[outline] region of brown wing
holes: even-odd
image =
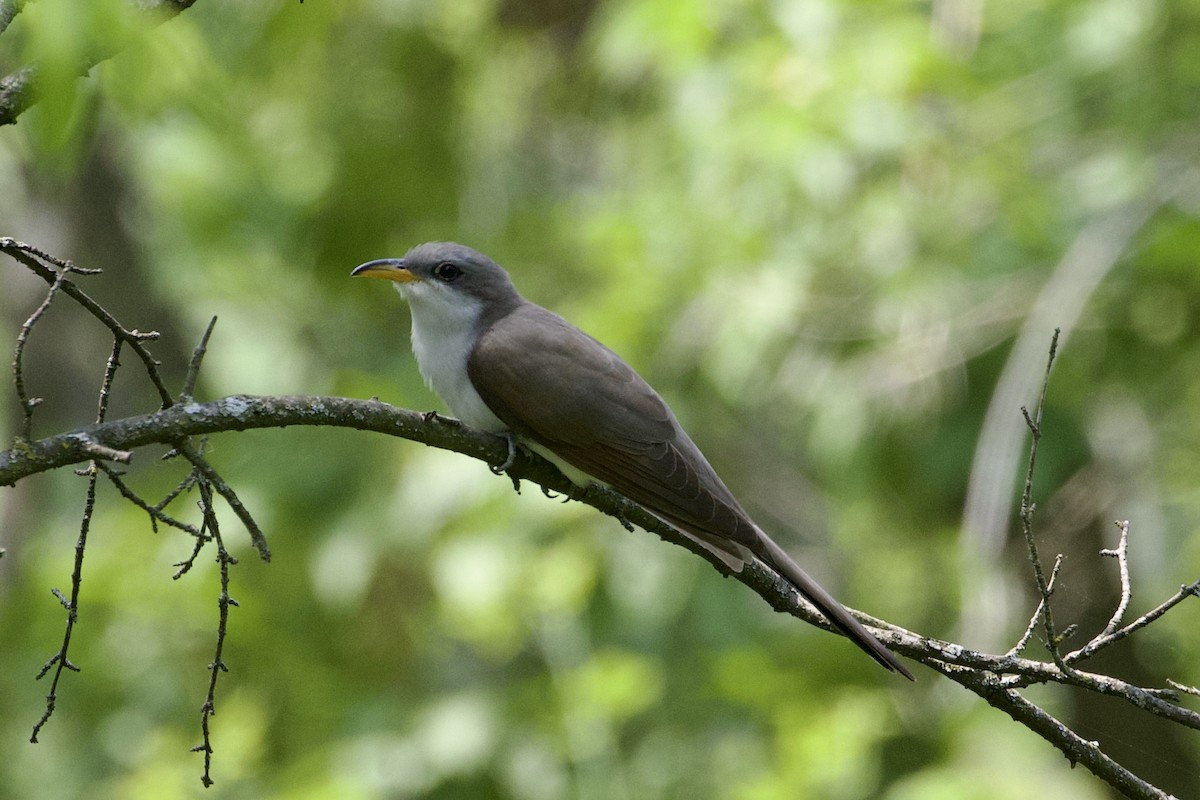
[[[482,336],[467,363],[471,381],[487,406],[517,433],[543,445],[572,466],[605,483],[672,524],[705,538],[732,541],[751,547],[757,536],[744,511],[676,420],[664,401],[636,372],[611,350],[551,312],[527,303],[492,325]],[[725,546],[737,558],[744,557],[736,547]]]
[[[571,465],[611,487],[670,524],[699,540],[736,570],[753,554],[782,576],[815,605],[826,618],[883,666],[912,677],[900,662],[832,597],[751,521],[657,393],[615,353],[558,316],[527,302],[496,322],[482,335],[467,362],[469,378],[485,404],[513,431],[540,444]]]

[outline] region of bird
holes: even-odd
[[[708,551],[736,573],[756,559],[794,588],[838,630],[881,665],[912,680],[913,676],[900,660],[790,557],[745,511],[658,393],[615,352],[562,317],[522,297],[504,268],[473,248],[450,242],[429,242],[412,247],[403,257],[371,260],[354,268],[350,275],[390,280],[411,308],[411,345],[423,380],[465,425],[508,437],[551,461],[579,488],[601,483],[620,493]]]

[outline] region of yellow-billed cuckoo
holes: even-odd
[[[413,248],[402,258],[374,260],[356,267],[351,275],[393,280],[412,310],[412,347],[423,379],[465,424],[491,432],[517,436],[526,446],[553,461],[577,486],[599,481],[631,499],[739,571],[752,559],[759,560],[793,586],[839,630],[882,665],[911,678],[909,670],[751,520],[655,390],[613,351],[555,314],[522,298],[501,266],[468,247],[451,243],[426,243]]]

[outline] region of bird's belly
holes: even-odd
[[[466,425],[493,433],[508,431],[508,426],[499,419],[487,406],[466,377],[465,369],[459,371],[462,377],[455,374],[441,374],[440,370],[435,369],[427,372],[423,367],[421,372],[427,383],[449,407],[454,415]]]
[[[591,476],[566,462],[543,445],[521,438],[521,443],[530,450],[536,453],[552,463],[573,483],[577,486],[584,488],[591,484],[596,484],[607,487],[607,484]]]
[[[467,356],[471,342],[470,334],[456,330],[450,333],[435,331],[435,335],[427,335],[427,326],[418,324],[419,316],[414,312],[412,343],[419,370],[425,382],[446,404],[454,415],[467,425],[494,433],[504,432],[509,428],[488,408],[470,381],[466,367]]]

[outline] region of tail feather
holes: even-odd
[[[887,669],[896,671],[910,680],[915,680],[913,676],[894,654],[890,651],[857,620],[828,592],[823,588],[800,567],[773,541],[760,531],[759,540],[760,547],[755,548],[755,553],[763,562],[791,584],[811,603],[817,608],[826,619],[856,645]]]

